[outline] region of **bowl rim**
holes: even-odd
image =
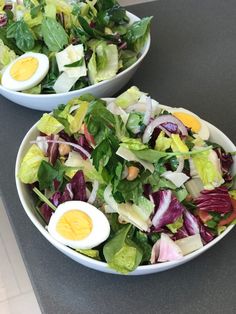
[[[106,262],[96,260],[86,256],[76,251],[69,247],[62,244],[52,237],[45,228],[41,224],[33,213],[33,207],[32,211],[23,197],[23,191],[25,184],[20,181],[18,177],[19,166],[26,148],[30,141],[32,136],[32,132],[37,132],[36,126],[38,122],[38,120],[28,131],[24,137],[20,145],[17,155],[15,166],[15,179],[17,190],[18,196],[20,200],[25,212],[35,226],[40,232],[52,245],[71,258],[74,257],[73,259],[78,262],[78,254],[82,264],[87,265],[85,266],[97,269],[96,267],[97,265],[99,271],[107,272],[108,268],[110,273],[121,275],[121,274],[110,268]],[[224,231],[210,242],[205,245],[201,248],[191,253],[184,256],[178,260],[170,261],[148,265],[142,265],[137,267],[134,271],[129,273],[128,275],[141,275],[146,274],[145,270],[149,273],[154,272],[159,272],[165,270],[169,268],[176,267],[196,257],[210,248],[220,241],[224,237],[234,228],[234,225],[229,225]],[[206,123],[210,130],[220,133],[223,140],[231,145],[236,149],[235,145],[223,132],[213,125],[207,121],[201,119]],[[111,101],[115,98],[103,98],[107,102]],[[232,157],[235,159],[236,163],[236,157]]]
[[[7,93],[17,96],[17,95],[23,97],[33,99],[31,100],[38,98],[47,99],[66,96],[70,95],[71,97],[76,96],[78,92],[84,93],[88,93],[92,88],[98,88],[104,85],[108,82],[111,82],[116,79],[127,73],[138,65],[144,59],[148,52],[150,48],[151,42],[151,38],[150,34],[149,34],[145,43],[140,53],[140,57],[136,60],[136,62],[129,67],[123,71],[119,73],[112,78],[108,80],[105,80],[89,86],[79,89],[67,92],[51,94],[29,94],[18,91],[13,91],[8,89],[4,87],[0,84],[0,92],[2,91],[1,90]],[[126,10],[128,17],[132,18],[134,22],[140,20],[140,18],[132,13]],[[44,110],[43,107],[42,110]]]

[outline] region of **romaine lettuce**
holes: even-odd
[[[27,152],[24,157],[21,163],[18,175],[19,179],[24,183],[28,184],[32,184],[38,180],[37,173],[38,175],[38,170],[42,161],[45,160],[47,162],[48,158],[44,156],[44,154],[40,148],[35,144],[33,144]]]
[[[45,112],[37,124],[37,129],[41,132],[48,135],[55,134],[56,134],[63,130],[64,128],[64,126],[56,119],[51,115],[46,113]]]

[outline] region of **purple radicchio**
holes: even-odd
[[[51,217],[53,213],[53,210],[45,203],[43,203],[39,208],[39,210],[46,223],[48,224]]]
[[[71,189],[73,193],[73,198],[74,200],[87,201],[86,188],[86,184],[83,172],[84,171],[80,170],[76,172],[76,173],[73,177],[70,183],[71,183]]]
[[[49,159],[49,162],[53,165],[54,165],[58,157],[59,153],[58,149],[59,145],[59,144],[54,142],[54,141],[58,141],[59,137],[58,135],[51,135],[47,137],[47,141],[48,140],[53,142],[48,142],[47,155]]]
[[[153,264],[157,262],[163,262],[177,260],[183,257],[182,251],[181,250],[178,246],[167,234],[163,233],[162,233],[160,238],[154,245],[152,249],[150,262]]]
[[[226,187],[219,187],[212,190],[205,190],[201,191],[200,196],[196,198],[195,203],[198,209],[200,210],[209,211],[213,211],[224,214],[229,212],[232,210],[232,206],[230,197],[228,191]]]
[[[231,167],[233,163],[233,159],[231,154],[230,153],[226,153],[222,148],[218,147],[219,148],[215,148],[215,152],[216,152],[218,157],[220,161],[221,168],[224,180],[226,181],[224,182],[231,182],[232,180],[232,176],[230,172]]]
[[[176,221],[182,214],[185,209],[185,208],[177,199],[171,192],[171,190],[161,190],[151,194],[155,204],[155,213],[152,219],[152,223],[154,227],[155,231],[158,231],[163,227],[168,224],[170,224]]]

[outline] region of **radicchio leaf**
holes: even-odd
[[[183,214],[184,222],[184,226],[188,233],[188,235],[194,235],[200,232],[199,228],[199,224],[197,218],[187,210],[184,210]]]
[[[74,195],[73,199],[75,200],[86,201],[87,201],[86,188],[86,184],[83,172],[84,171],[80,170],[76,172],[76,173],[73,177],[70,183],[71,183],[71,189]]]
[[[48,142],[47,157],[48,155],[49,161],[52,165],[54,165],[57,159],[59,154],[58,150],[59,144],[54,142]],[[47,140],[53,141],[57,141],[59,138],[59,136],[57,135],[51,135],[47,137]]]
[[[196,198],[195,203],[197,206],[198,210],[212,211],[220,213],[226,213],[231,211],[232,210],[232,206],[230,197],[228,191],[226,187],[219,187],[212,190],[203,190],[198,198]]]
[[[181,250],[178,246],[167,234],[163,233],[162,232],[160,240],[157,241],[154,245],[152,249],[151,258],[151,260],[150,260],[152,264],[156,262],[163,262],[177,260],[183,257],[182,251]]]
[[[48,224],[53,212],[53,211],[45,202],[39,209],[40,212],[47,224]]]
[[[181,216],[185,208],[177,199],[171,192],[171,190],[161,190],[151,194],[155,204],[155,213],[152,219],[152,223],[155,229],[155,231],[159,231],[161,227],[172,223]]]
[[[230,172],[231,167],[233,163],[233,159],[231,154],[230,153],[226,153],[222,148],[218,147],[219,148],[215,148],[215,152],[216,152],[219,159],[220,160],[221,168],[224,180],[226,181],[224,182],[231,182],[232,180],[232,176]]]

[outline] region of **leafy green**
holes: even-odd
[[[161,131],[156,140],[155,145],[155,150],[160,151],[165,151],[170,148],[172,140],[173,139],[165,137],[165,135],[164,131]]]
[[[63,176],[65,172],[66,168],[57,160],[57,161],[54,167],[49,163],[47,161],[43,160],[40,165],[39,169],[38,170],[38,175],[37,173],[38,178],[39,186],[41,190],[48,188],[51,188],[49,189],[54,190],[54,186],[53,181],[56,179],[60,184],[61,185],[63,181]]]
[[[76,249],[76,251],[84,255],[92,258],[97,260],[101,260],[99,253],[99,250],[91,249]]]
[[[130,112],[126,125],[127,131],[128,129],[131,133],[136,134],[140,132],[143,125],[143,114],[136,112],[132,112],[131,114]]]
[[[171,134],[171,147],[173,152],[188,152],[189,150],[185,143],[181,139],[179,135],[180,134]]]
[[[166,225],[169,230],[173,233],[176,233],[178,230],[179,229],[183,226],[183,219],[181,215],[178,219],[171,224],[168,224]]]
[[[208,189],[213,189],[216,187],[220,186],[224,181],[218,167],[218,158],[215,158],[215,152],[211,150],[205,151],[201,152],[200,152],[192,156],[193,163],[199,176],[202,181],[205,188]]]
[[[28,26],[23,19],[19,21],[17,21],[9,25],[7,29],[7,38],[14,38],[16,43],[16,46],[21,50],[25,52],[33,49],[35,45],[35,42],[34,37]]]
[[[133,50],[137,52],[139,52],[142,48],[143,47],[149,33],[150,29],[150,25],[152,18],[153,17],[145,17],[139,21],[135,22],[128,28],[127,32],[124,37],[128,44],[128,47]]]
[[[43,151],[35,144],[33,144],[26,153],[21,163],[18,175],[19,179],[24,183],[28,184],[32,184],[38,180],[38,170],[42,161],[47,161],[48,159],[49,158],[45,157]]]
[[[136,230],[133,240],[142,250],[143,251],[142,262],[142,263],[149,262],[150,260],[151,255],[152,247],[149,243],[147,234],[139,230]]]
[[[120,56],[119,60],[121,61],[122,65],[122,70],[124,70],[128,68],[137,61],[138,58],[137,53],[127,49],[123,50],[120,51]]]
[[[161,158],[165,158],[168,159],[174,156],[191,156],[198,155],[203,152],[207,152],[207,151],[211,150],[211,146],[207,146],[209,147],[205,147],[198,151],[196,150],[185,152],[165,152],[148,149],[138,151],[132,150],[133,153],[139,158],[152,163],[158,163]]]
[[[149,171],[144,171],[141,175],[134,180],[133,181],[129,181],[125,179],[121,180],[117,186],[116,190],[114,194],[114,198],[118,201],[119,201],[121,197],[121,202],[127,202],[131,201],[138,205],[140,197],[141,194],[142,196],[143,190],[143,182],[149,177],[150,173]]]
[[[137,138],[137,139],[125,137],[122,137],[121,139],[122,143],[119,145],[125,147],[131,150],[142,150],[147,148],[147,146],[141,142],[141,140]]]
[[[4,46],[4,42],[0,39],[0,57],[1,55],[0,64],[0,70],[2,70],[2,69],[16,58],[16,55],[14,51],[10,49],[5,45]]]
[[[126,14],[126,10],[118,4],[116,4],[112,6],[112,7],[105,10],[102,10],[98,12],[97,17],[97,21],[100,27],[111,27],[115,25],[124,24],[128,23],[129,21],[129,19]]]
[[[64,128],[64,126],[55,118],[51,115],[46,113],[45,112],[37,124],[37,129],[43,133],[48,134],[46,135],[56,134],[63,130]]]
[[[100,100],[95,100],[90,103],[90,105],[87,114],[85,117],[85,122],[88,129],[89,133],[93,135],[95,139],[95,142],[98,144],[104,139],[112,132],[115,133],[115,129],[116,121],[114,115],[106,108],[106,104],[104,101]]]
[[[129,239],[128,234],[131,228],[130,223],[117,232],[114,237],[105,244],[103,248],[103,252],[105,259],[110,267],[121,273],[126,274],[131,271],[135,270],[140,263],[142,259],[143,255],[142,250],[134,242]]]
[[[83,65],[84,61],[83,57],[82,59],[79,60],[69,64],[64,65],[64,67],[69,67],[67,68],[74,67],[78,67]]]
[[[133,86],[118,96],[115,100],[116,105],[120,107],[125,109],[126,108],[129,106],[134,104],[138,102],[139,99],[144,93],[139,90],[136,86]]]
[[[112,44],[106,44],[105,42],[101,42],[96,48],[92,56],[89,61],[88,66],[88,73],[90,81],[93,84],[97,83],[101,81],[113,78],[116,74],[118,70],[118,50],[116,45]]]
[[[63,27],[54,19],[50,17],[44,17],[44,18],[42,22],[42,32],[43,38],[46,44],[50,51],[55,52],[57,52],[61,50],[64,46],[68,44],[68,37]]]

